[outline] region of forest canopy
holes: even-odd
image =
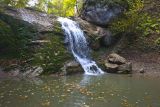
[[[25,7],[31,7],[37,9],[41,11],[44,11],[48,13],[53,13],[59,16],[73,16],[75,12],[75,10],[76,0],[2,0],[1,2],[0,0],[0,4],[4,5],[13,6],[18,8]]]

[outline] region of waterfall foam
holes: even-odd
[[[58,20],[61,24],[62,25],[62,29],[64,30],[66,38],[65,39],[69,44],[69,48],[71,51],[76,60],[80,63],[85,72],[85,74],[92,75],[103,74],[104,72],[97,66],[96,62],[91,59],[89,53],[90,53],[89,50],[90,50],[87,43],[86,39],[82,30],[80,29],[79,24],[74,21],[71,20],[67,18],[63,18],[61,17],[59,18],[58,19]]]

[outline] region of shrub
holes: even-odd
[[[159,45],[160,47],[160,37],[155,41],[156,45]]]
[[[112,22],[110,27],[113,33],[117,34],[118,33],[127,32],[131,32],[135,30],[135,28],[138,24],[140,20],[143,15],[143,14],[140,13],[142,10],[144,6],[143,1],[139,0],[128,0],[126,1],[128,5],[128,10],[126,10],[122,16],[117,18],[117,20],[116,18],[114,22],[113,20],[113,24]]]
[[[147,36],[151,34],[160,34],[160,18],[159,20],[156,18],[152,17],[147,14],[144,14],[143,17],[136,28],[143,36]]]
[[[114,35],[125,33],[125,34],[132,33],[137,34],[142,42],[144,42],[145,38],[149,36],[150,35],[154,35],[154,38],[157,38],[158,35],[160,35],[160,19],[156,15],[155,18],[152,14],[152,17],[150,14],[143,10],[143,9],[147,7],[145,7],[144,1],[140,0],[127,0],[128,4],[128,10],[126,10],[122,16],[113,21],[113,23],[111,23],[110,28]],[[157,44],[159,43],[159,39],[158,39],[154,42]]]

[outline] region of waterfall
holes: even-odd
[[[92,75],[102,74],[104,73],[90,57],[89,50],[90,52],[90,50],[87,43],[86,39],[82,30],[80,29],[79,24],[74,21],[71,20],[67,18],[63,18],[62,17],[58,18],[59,23],[60,22],[65,33],[65,39],[68,43],[69,47],[69,49],[72,53],[75,58],[81,65],[85,72],[85,74]]]

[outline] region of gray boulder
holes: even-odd
[[[38,66],[33,66],[35,67],[31,67],[25,68],[25,72],[23,73],[21,70],[21,75],[22,77],[26,77],[31,78],[39,76],[43,73],[43,68]]]
[[[106,71],[110,73],[116,73],[118,71],[118,67],[120,67],[116,64],[109,63],[108,61],[106,62],[105,63]]]
[[[85,2],[82,10],[84,11],[81,12],[81,16],[83,19],[95,24],[102,26],[104,26],[108,25],[110,21],[111,21],[115,18],[121,14],[122,14],[123,10],[124,10],[124,6],[121,5],[124,4],[120,1],[116,2],[118,1],[104,0],[85,0]]]
[[[138,70],[138,73],[143,73],[141,74],[145,73],[145,72],[144,68],[142,68]]]
[[[74,61],[68,61],[64,64],[63,68],[61,68],[63,72],[62,75],[68,75],[73,74],[84,73],[84,71],[78,62]]]
[[[132,69],[132,63],[130,62],[128,62],[124,64],[118,66],[118,73],[125,73],[123,74],[131,73]]]
[[[106,72],[111,73],[123,74],[127,74],[132,72],[132,63],[127,61],[125,58],[115,53],[113,53],[109,55],[105,61],[105,66]]]
[[[125,64],[126,63],[126,59],[123,57],[115,53],[113,53],[108,56],[108,61],[115,64]]]

